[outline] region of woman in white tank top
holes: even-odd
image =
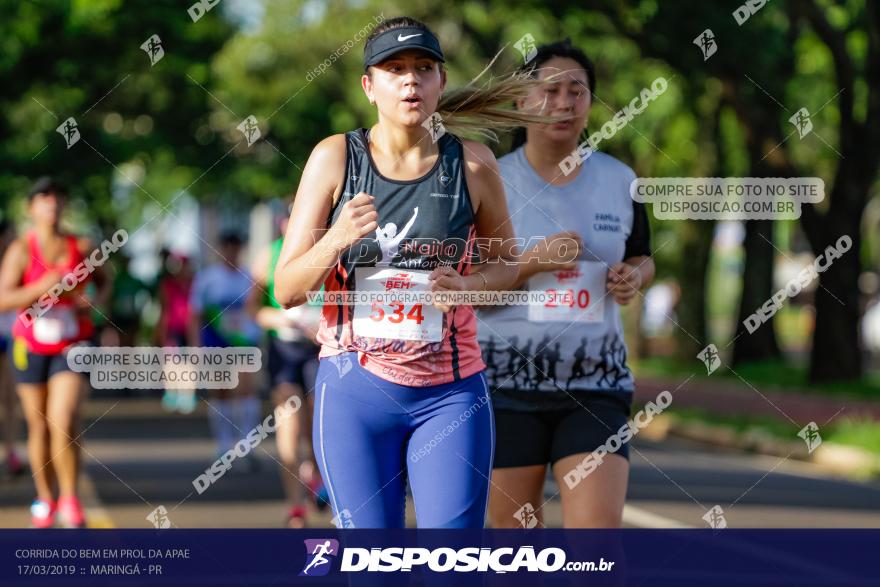
[[[564,164],[576,150],[589,115],[596,74],[584,53],[565,42],[540,47],[530,63],[539,79],[555,81],[533,90],[530,96],[517,103],[518,108],[550,116],[565,116],[569,119],[555,124],[529,124],[523,145],[499,160],[514,231],[524,244],[517,286],[546,294],[551,301],[544,305],[490,307],[479,310],[479,337],[493,394],[497,437],[489,518],[494,527],[530,527],[542,523],[543,485],[549,463],[560,489],[564,527],[619,527],[628,479],[628,422],[634,382],[627,366],[619,306],[630,303],[653,277],[645,210],[629,198],[629,185],[636,175],[624,163],[597,151],[575,166]]]

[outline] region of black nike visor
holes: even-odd
[[[392,29],[380,34],[365,45],[364,52],[364,69],[381,62],[402,51],[411,49],[423,51],[435,59],[441,62],[445,61],[438,39],[430,32],[424,29],[415,27],[402,27]]]

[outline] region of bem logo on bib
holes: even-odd
[[[394,289],[410,289],[415,285],[412,281],[412,275],[402,272],[392,276],[384,282],[385,287],[387,291]]]
[[[576,280],[577,278],[581,277],[582,273],[578,270],[566,270],[555,272],[555,274],[559,282],[564,282],[572,280]]]

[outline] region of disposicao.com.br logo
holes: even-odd
[[[598,561],[567,561],[565,551],[560,548],[551,547],[536,551],[533,546],[525,545],[515,549],[510,547],[490,548],[469,547],[459,548],[443,547],[431,549],[418,547],[401,547],[371,548],[343,547],[339,571],[344,572],[410,572],[415,567],[422,567],[434,572],[484,572],[505,573],[521,571],[537,572],[586,571],[610,572],[616,563],[602,558]],[[299,576],[312,576],[327,575],[333,559],[339,554],[338,541],[329,539],[305,540],[307,554],[306,564]]]

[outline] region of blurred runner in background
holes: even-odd
[[[239,266],[239,258],[244,242],[237,233],[229,231],[221,234],[219,245],[220,260],[198,271],[193,282],[190,298],[189,342],[191,346],[216,347],[255,346],[260,338],[260,329],[246,312],[246,304],[253,281],[247,271]],[[260,420],[260,412],[255,373],[239,372],[239,384],[235,389],[212,390],[212,399],[208,407],[209,418],[216,443],[216,452],[218,458],[249,432],[256,427]],[[259,467],[255,453],[251,452],[246,459],[252,471]]]
[[[255,257],[251,271],[256,287],[252,288],[249,300],[249,310],[259,326],[268,333],[268,371],[272,385],[271,397],[275,410],[275,436],[282,468],[281,473],[288,504],[285,523],[289,527],[304,527],[306,516],[306,490],[310,490],[318,504],[326,503],[321,496],[323,489],[310,442],[314,379],[319,347],[314,343],[322,306],[309,304],[284,310],[274,296],[274,273],[283,242],[283,237],[279,237]],[[299,397],[302,402],[299,410],[285,417],[281,408],[294,396]],[[285,234],[290,211],[290,205],[280,223],[280,234]]]
[[[160,313],[155,334],[155,342],[158,346],[169,347],[180,347],[187,346],[187,331],[191,315],[190,300],[193,277],[191,262],[186,256],[163,251],[162,257],[163,263],[157,283],[156,292],[160,308]],[[162,400],[162,405],[166,410],[189,414],[195,410],[197,402],[196,389],[165,389]]]
[[[115,334],[118,346],[127,347],[135,346],[137,342],[137,336],[140,330],[143,310],[147,307],[150,297],[149,287],[130,272],[130,257],[120,252],[114,258],[115,274],[113,280],[113,293],[110,308],[110,327]]]
[[[37,495],[31,507],[32,525],[44,529],[54,524],[57,511],[65,527],[85,527],[85,515],[78,496],[78,479],[80,466],[79,421],[80,402],[86,391],[82,374],[71,371],[67,363],[67,352],[76,343],[89,340],[94,330],[89,310],[104,306],[110,298],[110,284],[100,266],[69,290],[61,293],[57,300],[47,308],[41,303],[38,311],[31,307],[51,288],[64,280],[68,285],[76,267],[96,249],[93,242],[62,231],[60,221],[67,194],[66,186],[45,176],[34,184],[29,193],[28,214],[33,227],[8,247],[0,267],[0,311],[23,310],[13,325],[13,368],[28,430],[28,452]],[[86,283],[93,279],[97,285],[94,299],[89,301]],[[58,486],[58,502],[54,498],[56,481]]]

